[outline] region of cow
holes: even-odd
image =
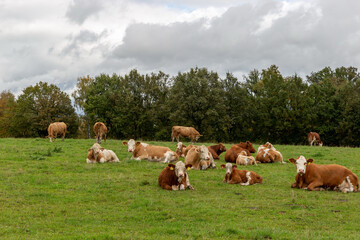
[[[275,148],[271,143],[267,142],[266,144],[259,146],[258,151],[256,157],[256,161],[260,162],[261,163],[268,163],[279,162],[285,164],[287,163],[283,161],[283,157],[281,153],[275,149]]]
[[[246,152],[247,151],[241,151],[238,155],[237,159],[236,160],[236,164],[241,165],[257,165],[257,163],[254,158],[253,156],[248,156]]]
[[[131,139],[127,142],[123,142],[123,145],[128,146],[128,152],[132,152],[132,156],[131,159],[139,160],[145,160],[158,162],[169,163],[174,162],[179,160],[179,156],[174,152],[167,147],[152,145],[135,141],[134,139]]]
[[[317,145],[321,147],[323,144],[323,143],[320,138],[319,134],[315,132],[312,132],[308,133],[308,141],[310,146],[313,146]]]
[[[306,189],[310,191],[318,191],[326,189],[330,189],[345,192],[343,193],[351,192],[355,192],[359,190],[359,184],[358,177],[350,170],[340,165],[334,164],[323,165],[315,164],[313,159],[307,159],[302,155],[295,159],[290,157],[289,162],[295,164],[297,169],[296,182],[290,185],[293,188],[301,188]]]
[[[180,157],[185,157],[184,152],[185,154],[186,144],[185,146],[182,142],[178,142],[176,152],[179,156]]]
[[[190,164],[192,165],[192,169],[203,170],[212,167],[212,168],[216,168],[214,161],[211,154],[209,153],[208,148],[204,145],[200,145],[202,146],[193,146],[187,153],[185,159],[185,164]]]
[[[167,190],[183,190],[188,189],[192,190],[194,189],[191,185],[189,179],[188,173],[185,171],[190,169],[191,168],[191,164],[189,164],[185,165],[183,162],[179,161],[174,165],[175,164],[170,164],[162,170],[159,176],[158,181],[160,187]]]
[[[51,123],[48,128],[48,136],[50,143],[54,139],[55,142],[57,135],[60,135],[62,137],[62,141],[64,141],[65,136],[67,128],[66,124],[63,122],[53,122],[55,123]]]
[[[242,151],[246,151],[247,155],[251,157],[251,153],[255,153],[256,151],[251,143],[252,142],[247,141],[244,143],[245,142],[240,142],[240,144],[236,144],[226,151],[225,156],[225,161],[227,162],[236,163],[236,158],[237,160],[238,154]]]
[[[218,160],[220,159],[219,155],[224,152],[226,151],[226,147],[221,143],[218,143],[220,144],[209,146],[208,149],[210,153],[211,153],[213,158],[215,159],[213,160]]]
[[[95,143],[92,147],[88,149],[88,153],[86,161],[88,163],[96,163],[115,162],[119,162],[119,160],[115,153],[111,150],[107,150],[103,148],[97,143]]]
[[[179,141],[179,137],[185,137],[190,138],[192,143],[196,142],[200,137],[201,136],[202,136],[195,128],[191,127],[177,126],[173,126],[172,129],[172,142],[174,142],[175,137],[178,143]]]
[[[239,184],[244,186],[251,185],[258,183],[262,183],[262,177],[256,173],[252,171],[243,170],[237,169],[237,165],[233,165],[230,163],[225,164],[227,165],[222,164],[221,167],[222,169],[226,168],[226,172],[225,177],[223,181],[224,183],[233,184]]]
[[[193,147],[195,146],[191,144],[189,144],[185,149],[183,153],[185,158],[189,150]]]
[[[104,123],[100,122],[96,122],[93,127],[93,130],[96,136],[97,143],[101,144],[101,141],[103,135],[104,137],[104,141],[106,142],[107,127],[106,127]]]

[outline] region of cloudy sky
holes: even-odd
[[[71,93],[78,77],[89,75],[93,77],[102,73],[124,74],[135,68],[144,73],[161,71],[173,75],[180,71],[187,71],[192,67],[206,67],[223,75],[227,72],[233,72],[239,79],[253,69],[264,69],[275,63],[285,77],[296,73],[305,76],[326,66],[334,67],[347,66],[360,67],[360,0],[354,0],[202,0],[30,0],[0,0],[0,91],[9,90],[18,95],[26,87],[41,81],[54,83],[66,92]]]

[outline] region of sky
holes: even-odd
[[[265,69],[274,64],[278,66],[284,77],[296,74],[304,77],[325,67],[360,67],[360,0],[354,0],[184,0],[11,0],[0,0],[0,91],[9,90],[16,95],[21,94],[22,90],[41,81],[55,84],[69,94],[74,90],[78,78],[84,76],[96,77],[102,73],[125,75],[132,69],[138,69],[141,74],[162,71],[174,77],[178,72],[185,72],[194,67],[205,67],[223,76],[229,71],[240,79],[254,69]]]

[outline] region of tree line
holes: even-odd
[[[314,131],[319,133],[325,145],[360,146],[360,76],[356,67],[341,67],[334,69],[326,67],[317,72],[313,72],[304,79],[295,74],[291,76],[282,76],[277,66],[273,65],[260,71],[255,69],[241,79],[236,78],[232,73],[227,73],[223,79],[217,73],[204,68],[194,68],[171,77],[163,72],[142,74],[135,69],[122,76],[117,74],[101,74],[94,77],[86,76],[78,78],[75,91],[71,94],[74,100],[74,107],[69,95],[63,92],[56,85],[40,82],[24,89],[17,99],[8,90],[0,94],[0,137],[43,137],[47,135],[47,126],[53,121],[64,121],[68,124],[69,137],[89,138],[94,122],[99,121],[106,123],[109,131],[108,136],[116,139],[171,140],[171,127],[175,125],[193,126],[202,134],[201,141],[224,142],[237,142],[247,140],[261,143],[267,141],[280,144],[305,144],[308,131]],[[79,109],[80,114],[76,114],[75,107]]]

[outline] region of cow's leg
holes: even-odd
[[[49,137],[49,141],[52,142],[52,137]]]
[[[179,136],[176,137],[177,143],[179,143]]]
[[[324,184],[320,181],[315,181],[311,183],[307,186],[307,190],[312,191],[320,191],[325,190],[319,186],[321,186]]]
[[[185,173],[186,177],[186,188],[191,189],[189,190],[194,190],[194,189],[191,185],[189,179],[189,177],[187,173]]]
[[[315,139],[313,139],[310,144],[310,146],[314,146],[313,145],[315,141]]]

